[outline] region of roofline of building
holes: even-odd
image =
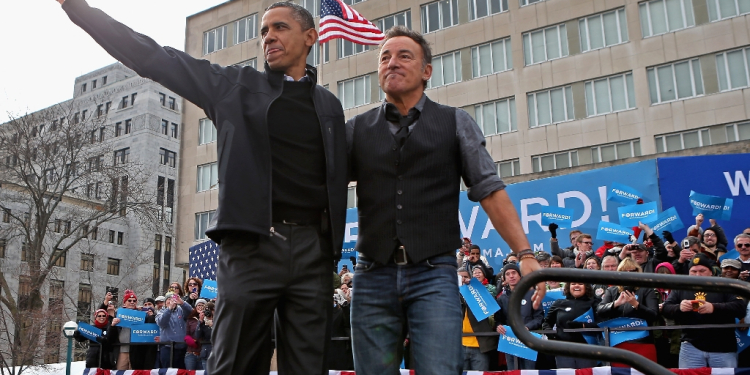
[[[187,21],[194,17],[198,16],[215,9],[223,6],[235,0],[226,0],[226,1],[222,3],[206,9],[202,11],[195,13],[186,17],[186,21]]]

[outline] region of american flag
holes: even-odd
[[[196,277],[204,279],[216,280],[217,262],[219,258],[219,245],[213,241],[209,240],[189,248],[189,277]]]
[[[368,45],[376,45],[385,38],[384,34],[373,24],[353,9],[339,0],[322,0],[322,4],[320,12],[320,23],[319,38],[321,44],[333,39],[340,38],[359,44]]]

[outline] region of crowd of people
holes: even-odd
[[[722,293],[673,290],[667,285],[656,289],[623,285],[593,285],[582,282],[563,283],[547,281],[547,291],[562,291],[564,298],[553,301],[546,314],[542,307],[535,310],[530,302],[532,290],[522,292],[526,294],[522,301],[521,312],[527,330],[554,330],[547,339],[592,344],[582,332],[568,331],[583,328],[598,328],[598,323],[616,318],[625,317],[642,319],[649,326],[728,324],[750,322],[749,302],[731,293]],[[721,226],[712,219],[708,228],[703,229],[703,215],[698,216],[681,241],[676,241],[673,234],[667,231],[657,234],[646,224],[640,223],[628,244],[608,242],[594,250],[591,235],[574,230],[569,233],[570,246],[563,247],[557,237],[558,225],[549,225],[551,253],[537,252],[537,259],[542,267],[564,267],[608,271],[674,274],[694,276],[719,277],[747,280],[750,273],[750,227],[737,234],[730,243]],[[584,368],[598,366],[597,360],[539,354],[536,362],[496,352],[498,337],[486,336],[471,337],[471,333],[495,331],[504,336],[507,322],[508,301],[521,277],[515,255],[509,254],[504,261],[502,269],[498,274],[481,254],[480,248],[467,238],[457,254],[458,276],[463,284],[468,284],[471,276],[480,281],[496,299],[501,308],[493,317],[478,322],[470,310],[464,309],[464,332],[465,370]],[[750,367],[750,351],[738,352],[734,327],[716,329],[652,330],[644,337],[620,343],[616,347],[637,353],[668,368],[731,367]],[[733,248],[739,253],[737,257],[723,257]],[[589,321],[579,321],[590,310],[594,314]],[[600,333],[594,340],[594,344],[605,345]],[[747,328],[738,328],[742,335],[747,334]],[[614,362],[611,366],[625,366]]]
[[[214,321],[215,300],[207,300],[200,297],[202,280],[193,276],[182,285],[177,282],[172,282],[167,293],[163,296],[149,297],[140,301],[132,290],[125,290],[123,297],[122,304],[118,307],[117,299],[111,292],[107,292],[103,301],[94,314],[93,325],[101,331],[95,342],[91,341],[77,330],[74,337],[78,342],[89,342],[86,358],[86,367],[91,368],[126,370],[142,370],[164,368],[175,368],[191,370],[202,370],[206,368],[206,362],[212,350],[211,333]],[[154,344],[131,344],[131,328],[123,326],[117,315],[117,309],[132,309],[146,312],[145,323],[156,323],[159,327],[159,335],[154,340]]]

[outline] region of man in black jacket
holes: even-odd
[[[478,126],[465,111],[432,102],[423,92],[432,72],[430,46],[420,34],[401,26],[388,30],[379,55],[378,77],[386,98],[382,105],[353,118],[346,124],[353,180],[357,181],[359,228],[356,249],[359,253],[353,288],[355,292],[351,307],[355,370],[358,375],[398,375],[405,334],[409,333],[411,356],[417,373],[436,375],[461,373],[463,354],[461,350],[461,312],[456,274],[455,250],[461,246],[458,216],[460,178],[469,186],[468,199],[480,202],[498,232],[518,255],[522,270],[528,272],[540,268],[525,236],[517,213],[498,175],[494,162],[485,148],[485,140]],[[545,290],[539,288],[533,303],[540,304]]]
[[[734,324],[736,319],[743,318],[746,314],[746,302],[736,295],[725,293],[687,291],[678,290],[672,292],[663,305],[662,312],[665,317],[675,319],[677,325],[726,324]],[[726,368],[737,368],[736,340],[733,328],[687,329],[682,331],[682,343],[679,356],[679,368],[699,368],[703,367]],[[696,254],[690,262],[689,276],[698,277],[712,277],[714,262],[703,254]]]
[[[334,95],[316,84],[316,70],[304,62],[317,37],[313,18],[304,8],[292,3],[274,3],[267,8],[261,23],[262,46],[266,62],[263,74],[250,67],[218,66],[169,47],[162,47],[146,36],[137,33],[81,0],[57,0],[71,19],[114,57],[143,77],[152,79],[201,108],[216,126],[218,134],[219,202],[215,217],[206,233],[212,239],[221,243],[221,255],[218,267],[218,302],[214,330],[215,345],[207,366],[212,375],[268,373],[272,354],[271,335],[273,312],[277,308],[281,321],[277,342],[280,373],[326,373],[325,356],[329,333],[328,320],[331,311],[330,272],[333,259],[340,256],[346,209],[346,148],[343,109]]]

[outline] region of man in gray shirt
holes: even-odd
[[[455,250],[461,246],[458,216],[460,178],[469,186],[468,199],[480,202],[498,232],[519,257],[522,272],[529,272],[539,268],[515,210],[485,146],[485,140],[478,126],[465,111],[433,102],[423,93],[432,72],[430,46],[419,33],[403,27],[395,27],[387,31],[379,56],[379,82],[387,97],[382,105],[351,119],[347,124],[347,138],[352,180],[357,182],[359,230],[356,248],[359,256],[353,281],[356,292],[351,306],[354,358],[356,374],[398,375],[403,352],[405,335],[409,335],[412,364],[417,374],[461,374],[463,361],[462,340],[462,316],[456,274]],[[532,300],[537,308],[545,291],[542,286]]]

